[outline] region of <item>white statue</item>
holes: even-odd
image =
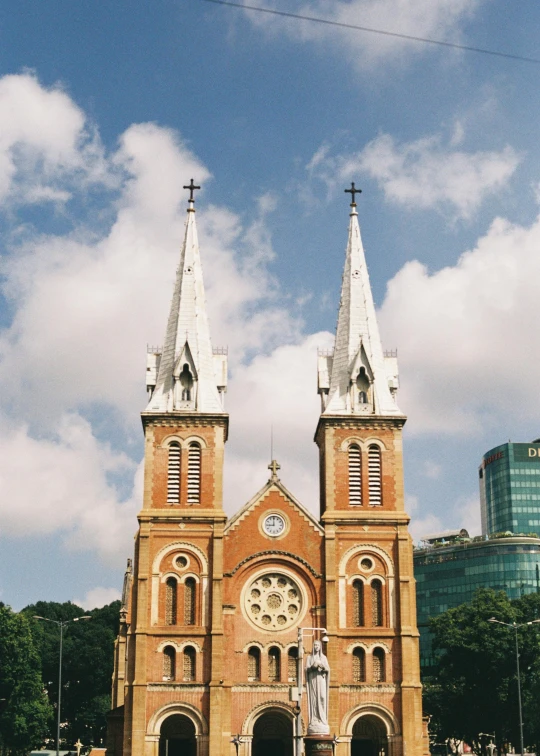
[[[322,652],[322,645],[320,640],[314,640],[312,654],[308,655],[306,666],[306,681],[308,701],[308,713],[309,713],[307,734],[329,734],[330,730],[328,722],[328,711],[329,689],[330,670],[327,658]]]

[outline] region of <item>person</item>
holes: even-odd
[[[314,640],[312,654],[308,655],[306,666],[306,681],[308,700],[308,713],[309,713],[307,734],[329,734],[328,713],[328,705],[330,670],[327,658],[322,652],[322,645],[320,640]]]

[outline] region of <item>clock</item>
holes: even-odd
[[[269,514],[265,519],[263,524],[263,528],[266,534],[270,536],[277,536],[283,533],[285,526],[285,522],[284,518],[279,515],[275,514]]]

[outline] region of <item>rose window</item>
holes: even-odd
[[[268,630],[285,630],[296,622],[302,606],[302,598],[300,589],[290,577],[276,572],[258,577],[251,585],[246,592],[245,605],[246,612],[253,623],[258,626]]]

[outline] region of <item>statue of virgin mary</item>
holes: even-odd
[[[308,725],[307,734],[329,734],[330,728],[328,722],[328,710],[329,688],[330,670],[327,658],[322,652],[322,645],[320,640],[314,640],[312,653],[308,656],[306,666],[306,681],[308,701]]]

